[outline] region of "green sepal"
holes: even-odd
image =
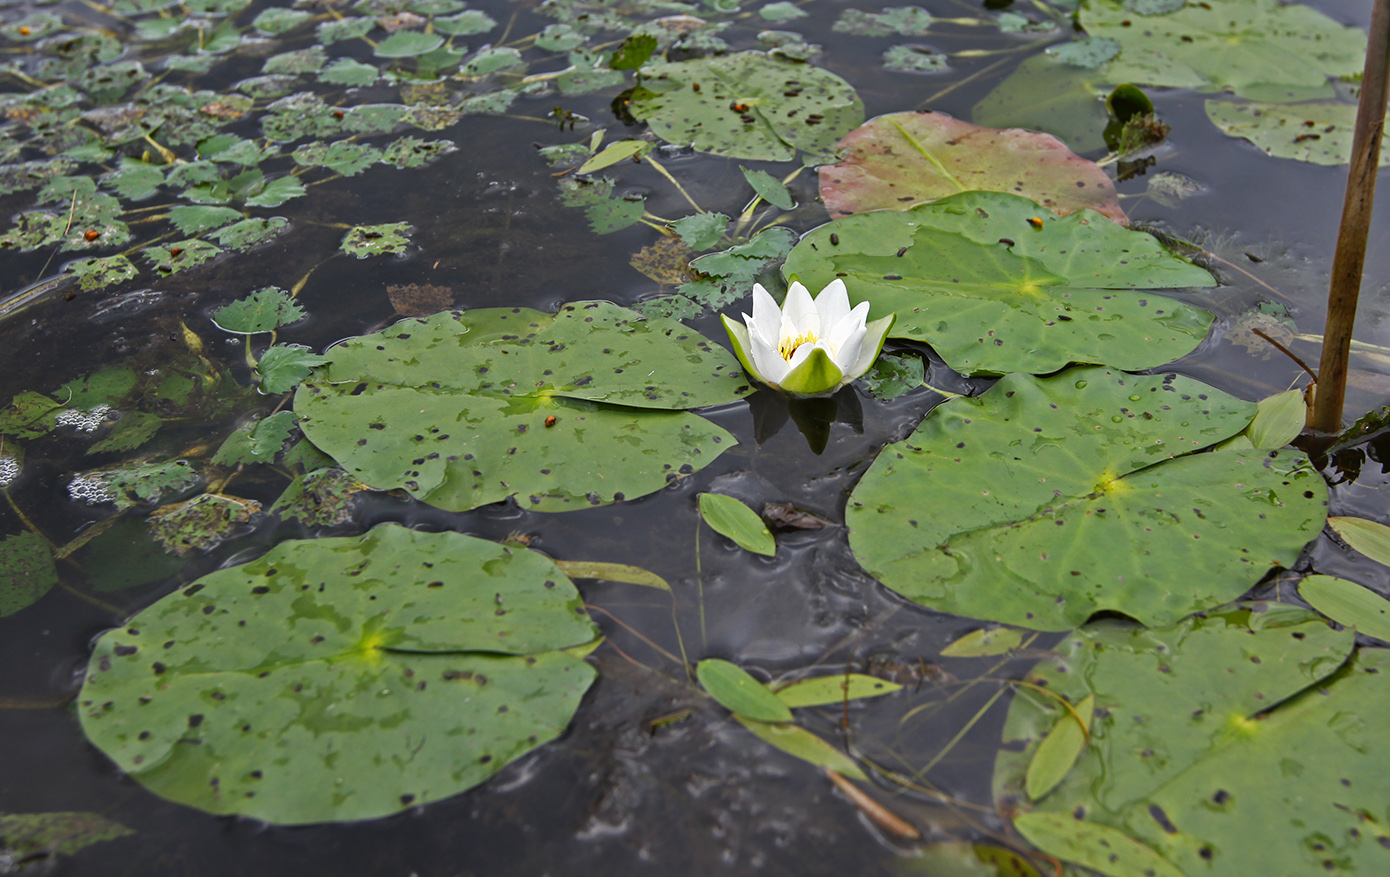
[[[736,357],[747,372],[760,382],[767,383],[765,379],[756,371],[747,352],[752,343],[746,325],[731,319],[726,315],[721,314],[721,319],[728,334]]]
[[[806,360],[791,371],[782,382],[780,389],[784,392],[795,397],[804,398],[827,395],[839,389],[844,378],[844,374],[825,350],[819,347],[812,350]]]

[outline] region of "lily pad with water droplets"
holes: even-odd
[[[1087,747],[1062,783],[1034,806],[1019,828],[1049,854],[1113,874],[1140,874],[1109,865],[1103,847],[1087,853],[1082,832],[1089,826],[1121,832],[1174,866],[1174,874],[1254,874],[1379,873],[1388,854],[1380,837],[1386,833],[1366,815],[1382,812],[1390,787],[1383,765],[1390,752],[1382,729],[1390,718],[1390,664],[1383,649],[1353,651],[1350,631],[1334,631],[1308,611],[1276,603],[1229,609],[1155,630],[1114,622],[1096,623],[1072,634],[1026,680],[1073,702],[1095,696],[1095,718]],[[997,803],[1004,811],[1018,811],[1024,769],[1040,738],[1062,713],[1051,699],[1032,696],[1014,699],[1002,736],[1010,746],[997,756],[994,782]],[[1029,818],[1051,816],[1053,832],[1035,833],[1025,827]]]
[[[284,825],[370,819],[446,798],[476,785],[563,730],[595,676],[593,668],[560,650],[589,642],[597,633],[570,581],[546,557],[450,532],[427,534],[385,524],[362,536],[284,542],[256,561],[215,572],[158,602],[98,641],[77,706],[85,732],[126,773],[160,796],[213,813],[243,815]]]
[[[1099,362],[1130,370],[1158,367],[1190,352],[1202,341],[1213,318],[1209,313],[1143,289],[1215,286],[1211,273],[1165,251],[1153,236],[1125,229],[1089,210],[1058,217],[1026,199],[1005,193],[967,192],[902,212],[880,211],[844,217],[806,234],[788,256],[781,271],[815,290],[843,277],[853,302],[871,301],[873,318],[898,313],[892,335],[927,342],[955,369],[963,373],[1053,372],[1071,362]]]
[[[1236,599],[1272,566],[1289,566],[1326,521],[1327,484],[1298,452],[1253,450],[1195,453],[1245,429],[1256,407],[1195,381],[1178,376],[1135,376],[1100,367],[1080,367],[1048,378],[1010,374],[980,397],[952,399],[932,411],[909,439],[887,445],[851,495],[846,515],[852,549],[862,565],[891,589],[935,610],[1041,630],[1065,630],[1104,610],[1122,613],[1150,625],[1168,624],[1186,614]]]
[[[1023,130],[986,128],[933,112],[905,112],[876,117],[850,133],[838,143],[845,156],[838,163],[820,167],[820,193],[832,218],[883,208],[899,210],[966,191],[1006,192],[1029,199],[1062,216],[1087,207],[1123,225],[1129,225],[1111,181],[1101,167],[1073,153],[1052,135]]]
[[[759,52],[741,53],[669,63],[648,63],[643,69],[643,88],[634,94],[630,107],[632,115],[647,122],[653,132],[670,143],[691,145],[698,151],[742,159],[787,161],[799,150],[814,156],[830,155],[836,140],[863,120],[863,105],[852,87],[833,73]]]
[[[449,510],[463,510],[515,496],[521,506],[546,512],[582,508],[645,495],[706,465],[735,442],[728,433],[685,409],[731,402],[751,391],[732,355],[672,319],[649,319],[605,301],[568,304],[553,315],[522,308],[482,309],[403,321],[381,332],[352,339],[327,351],[332,362],[297,390],[295,404],[305,436],[373,489],[404,488],[418,499]]]

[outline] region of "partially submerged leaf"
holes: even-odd
[[[278,394],[290,391],[311,374],[312,368],[329,362],[328,358],[315,353],[307,346],[295,344],[274,345],[262,354],[257,366],[262,391],[269,394]]]
[[[698,498],[699,511],[703,520],[714,530],[748,551],[766,556],[773,556],[777,553],[775,540],[755,511],[734,497],[702,492]]]
[[[791,709],[762,684],[736,665],[720,659],[704,659],[697,665],[696,674],[701,686],[719,703],[737,716],[761,722],[784,723],[792,721]]]
[[[202,477],[186,461],[177,460],[163,463],[142,462],[79,473],[69,482],[68,491],[72,498],[92,503],[112,502],[121,511],[146,503],[157,502],[166,497],[183,493],[199,483]]]
[[[339,525],[351,520],[355,497],[368,489],[358,479],[341,469],[334,467],[311,470],[297,477],[285,489],[268,510],[269,514],[278,514],[284,519],[296,519],[311,527],[330,527]]]
[[[51,549],[44,539],[32,531],[26,531],[0,539],[0,617],[9,616],[35,603],[49,591],[58,581]]]
[[[1077,863],[1115,877],[1128,877],[1132,875],[1148,877],[1187,877],[1184,873],[1150,847],[1119,830],[1069,814],[1032,812],[1015,817],[1014,825],[1029,842],[1065,860]]]
[[[167,551],[181,555],[210,549],[231,537],[260,512],[261,504],[253,500],[214,494],[202,494],[187,501],[161,507],[150,514],[147,523],[151,535],[163,545]]]
[[[753,189],[762,199],[782,210],[791,210],[796,205],[790,193],[782,182],[765,171],[748,169],[740,165],[740,171]]]
[[[1025,197],[1062,216],[1083,208],[1093,209],[1122,225],[1129,225],[1111,181],[1103,169],[1071,152],[1061,141],[1051,135],[1016,129],[1001,130],[983,127],[932,112],[905,112],[876,117],[845,136],[838,145],[845,155],[838,163],[820,167],[820,193],[832,218],[883,208],[899,210],[966,191],[1004,192]]]
[[[1272,157],[1289,159],[1327,166],[1346,165],[1350,160],[1357,108],[1355,104],[1327,101],[1284,104],[1213,99],[1205,102],[1207,117],[1227,135],[1246,139]],[[1390,151],[1383,140],[1379,162],[1381,167],[1390,166]]]
[[[376,818],[455,795],[562,732],[595,675],[592,668],[558,650],[593,640],[597,632],[570,582],[542,556],[453,533],[428,534],[385,524],[360,537],[285,541],[256,561],[217,571],[158,602],[98,641],[77,704],[84,731],[124,772],[163,797],[216,814],[236,813],[282,825]]]
[[[844,776],[863,781],[868,781],[868,777],[858,765],[846,754],[815,734],[796,725],[758,721],[736,714],[735,718],[747,729],[761,740],[790,755],[815,766],[832,770]]]
[[[1212,314],[1143,289],[1214,286],[1212,274],[1167,252],[1154,237],[1126,229],[1085,210],[1059,218],[1024,198],[1002,193],[967,192],[899,213],[884,210],[848,216],[807,233],[788,256],[781,272],[817,290],[838,277],[844,279],[852,302],[871,301],[871,318],[897,312],[892,335],[927,342],[955,369],[963,373],[1052,372],[1071,362],[1101,362],[1131,371],[1156,367],[1191,352],[1205,336]]]
[[[366,226],[354,226],[344,236],[340,244],[342,252],[360,259],[375,255],[402,255],[409,245],[409,236],[415,230],[409,222],[396,222]]]
[[[1004,627],[994,627],[977,629],[954,640],[941,649],[939,653],[942,657],[962,658],[991,656],[1005,654],[1020,646],[1023,640],[1023,633],[1017,629]]]
[[[91,845],[135,834],[133,830],[98,814],[87,812],[46,812],[42,813],[0,813],[0,834],[5,852],[16,854],[23,861],[39,861],[48,856],[70,856]]]
[[[1245,429],[1255,407],[1190,379],[1170,375],[1135,376],[1100,367],[1074,368],[1044,379],[1011,374],[979,397],[957,397],[935,408],[908,439],[887,445],[852,493],[846,514],[855,559],[890,588],[936,610],[1038,630],[1066,630],[1107,609],[1156,626],[1236,598],[1273,566],[1289,566],[1323,527],[1327,497],[1326,483],[1297,452],[1252,450],[1193,453]]]
[[[665,580],[646,569],[623,564],[604,562],[578,561],[563,561],[555,561],[560,569],[572,579],[595,579],[650,587],[670,592],[671,588]]]

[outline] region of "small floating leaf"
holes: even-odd
[[[1028,765],[1025,782],[1025,790],[1030,800],[1037,801],[1057,786],[1071,769],[1087,744],[1094,711],[1094,695],[1088,695],[1073,707],[1074,711],[1065,710],[1051,730],[1039,743]]]
[[[718,702],[737,716],[761,722],[785,723],[792,721],[791,709],[762,684],[736,665],[720,659],[704,659],[697,664],[696,675],[701,685]]]
[[[777,553],[775,540],[755,511],[733,497],[709,493],[701,493],[698,498],[700,514],[705,522],[714,530],[730,539],[746,550],[766,556],[773,556]]]
[[[1256,414],[1247,430],[1247,434],[1255,448],[1281,448],[1287,446],[1303,431],[1308,413],[1302,390],[1295,388],[1267,397],[1259,402]]]
[[[785,705],[791,708],[837,704],[845,701],[890,694],[903,688],[900,684],[873,676],[858,674],[837,674],[798,681],[777,690],[775,694]]]
[[[611,143],[598,153],[587,160],[576,169],[575,173],[582,174],[592,173],[618,163],[646,153],[653,147],[649,141],[635,140],[623,140]]]
[[[263,353],[257,365],[262,391],[271,395],[288,392],[309,376],[313,367],[330,362],[328,358],[317,354],[307,346],[295,344],[274,345]]]
[[[277,287],[265,287],[250,294],[244,298],[220,308],[212,314],[212,319],[222,330],[236,334],[252,334],[271,331],[303,319],[307,314],[293,299],[288,292]]]
[[[942,648],[939,654],[944,657],[961,658],[991,656],[1005,654],[1021,645],[1023,640],[1023,632],[1013,628],[998,627],[977,629],[958,638]]]
[[[230,250],[243,251],[264,244],[277,237],[288,229],[288,220],[282,217],[252,217],[214,231],[205,235]]]
[[[1390,565],[1390,527],[1375,521],[1356,517],[1339,516],[1327,518],[1327,523],[1338,536],[1356,551],[1384,565]]]
[[[271,463],[283,449],[297,420],[293,412],[281,411],[259,420],[254,420],[244,424],[228,437],[211,459],[213,464],[229,466],[253,463]]]
[[[547,558],[450,532],[428,534],[386,524],[361,537],[288,541],[255,561],[215,572],[158,602],[97,642],[77,708],[87,736],[125,772],[162,797],[213,813],[234,813],[283,825],[370,819],[442,799],[481,783],[508,763],[561,733],[596,674],[591,667],[559,650],[594,640],[596,633],[573,586]]]
[[[727,229],[730,218],[723,213],[705,212],[685,217],[674,222],[671,227],[679,236],[685,245],[696,251],[708,249],[719,242]]]
[[[399,255],[405,252],[409,244],[409,235],[415,230],[409,222],[396,222],[366,226],[354,226],[344,235],[339,248],[345,253],[359,259],[381,254]]]
[[[1390,601],[1366,587],[1345,579],[1324,575],[1312,575],[1300,580],[1298,587],[1299,595],[1315,609],[1343,626],[1355,628],[1358,632],[1390,643]]]
[[[757,194],[769,203],[783,210],[790,210],[796,205],[790,193],[782,182],[765,171],[748,169],[740,166],[740,170],[747,181]]]
[[[1119,877],[1144,875],[1148,877],[1185,877],[1184,873],[1152,849],[1121,831],[1067,814],[1032,812],[1015,817],[1014,825],[1029,842],[1063,859]]]
[[[355,497],[368,489],[360,481],[340,468],[333,467],[313,470],[297,477],[285,489],[268,510],[270,514],[278,514],[285,520],[296,519],[310,527],[330,527],[339,525],[351,520]]]
[[[42,861],[51,856],[70,856],[91,845],[134,834],[133,830],[95,813],[83,812],[47,812],[43,813],[0,813],[0,838],[4,838],[4,848],[7,855],[14,855],[20,861]]]
[[[163,463],[141,463],[80,473],[73,478],[68,487],[69,496],[91,503],[112,502],[121,511],[146,503],[156,502],[168,495],[178,495],[200,483],[201,477],[186,461],[177,460]]]
[[[556,561],[557,565],[572,579],[595,579],[650,587],[670,592],[670,585],[658,575],[642,568],[618,563],[579,561]]]
[[[658,41],[655,36],[648,34],[635,34],[626,38],[614,51],[608,66],[614,70],[635,70],[641,67],[652,55],[658,45]]]
[[[241,211],[224,207],[180,205],[169,210],[170,222],[183,234],[192,235],[218,228],[242,219]]]
[[[84,291],[90,291],[123,282],[138,275],[139,271],[125,255],[117,254],[112,256],[77,259],[69,263],[64,269],[77,277],[80,288]]]
[[[443,45],[445,38],[438,34],[407,30],[401,30],[387,37],[376,45],[374,53],[377,57],[388,58],[403,58],[426,54]]]
[[[159,275],[166,276],[181,272],[204,264],[223,252],[221,248],[209,243],[195,239],[188,239],[168,244],[162,244],[148,247],[141,251],[142,256],[149,261]]]
[[[33,532],[27,530],[15,535],[7,536],[0,540],[0,617],[11,615],[35,603],[49,591],[58,581],[51,549],[44,539]]]

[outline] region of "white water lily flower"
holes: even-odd
[[[760,283],[753,286],[753,316],[743,314],[744,324],[722,317],[740,362],[755,378],[779,391],[801,398],[829,395],[866,372],[878,356],[896,314],[868,323],[869,302],[863,302],[851,309],[844,281],[837,279],[826,286],[814,300],[803,284],[793,280],[781,309]]]

